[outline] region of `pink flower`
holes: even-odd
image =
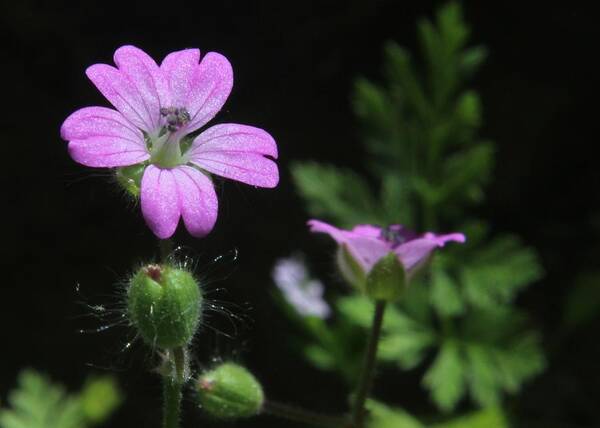
[[[368,274],[376,263],[391,252],[395,253],[398,259],[404,268],[407,277],[411,278],[414,274],[429,258],[431,254],[436,248],[444,246],[446,242],[455,241],[463,244],[466,239],[462,233],[453,233],[439,236],[429,232],[419,236],[400,225],[392,225],[385,228],[369,225],[357,225],[351,230],[343,230],[318,220],[310,220],[308,223],[312,232],[325,233],[332,237],[338,244],[348,252],[364,275]],[[345,277],[353,277],[352,268],[344,264],[342,257],[340,267]]]
[[[272,159],[277,158],[277,147],[273,138],[264,130],[250,126],[235,124],[219,124],[202,131],[196,136],[190,136],[213,118],[223,106],[232,89],[233,75],[229,61],[219,53],[209,52],[200,60],[199,49],[188,49],[171,53],[159,65],[143,51],[133,46],[124,46],[116,50],[114,58],[117,68],[104,64],[91,65],[86,71],[87,76],[117,110],[101,107],[86,107],[75,112],[66,119],[61,128],[61,137],[68,141],[69,153],[74,160],[86,166],[114,168],[140,164],[144,165],[140,194],[142,212],[147,225],[162,240],[173,235],[182,216],[186,229],[194,236],[202,237],[211,231],[216,221],[218,210],[218,202],[209,173],[261,187],[274,188],[279,180],[278,167]]]

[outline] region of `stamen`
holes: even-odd
[[[161,116],[165,118],[166,124],[165,126],[168,131],[173,132],[178,130],[185,125],[191,121],[191,117],[187,110],[183,107],[162,107],[160,111]]]
[[[381,229],[380,235],[380,239],[381,239],[389,243],[394,248],[406,242],[408,238],[402,233],[401,229],[397,226],[388,226]]]

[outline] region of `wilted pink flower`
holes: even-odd
[[[91,65],[86,71],[87,76],[117,110],[101,107],[86,107],[75,112],[66,119],[61,128],[61,137],[69,142],[69,153],[75,161],[90,167],[123,167],[142,163],[145,167],[141,181],[141,207],[146,223],[159,238],[165,239],[174,234],[181,216],[187,229],[193,236],[200,237],[209,233],[215,224],[218,211],[218,202],[209,173],[257,186],[271,188],[276,186],[279,178],[277,165],[270,158],[277,158],[277,149],[274,139],[264,130],[250,126],[235,124],[219,124],[206,129],[193,138],[188,135],[203,126],[215,116],[224,104],[232,89],[233,75],[230,63],[223,55],[209,51],[201,60],[199,49],[188,49],[171,53],[159,65],[143,51],[133,46],[123,46],[115,51],[114,58],[117,68],[104,64]]]
[[[339,245],[347,250],[364,274],[368,273],[378,261],[391,252],[396,254],[406,273],[407,277],[412,277],[417,269],[426,262],[431,254],[436,248],[444,246],[446,242],[454,241],[461,243],[465,243],[465,236],[461,233],[453,233],[439,236],[429,232],[419,236],[400,225],[392,225],[386,228],[370,225],[357,225],[351,230],[343,230],[318,220],[309,220],[310,231],[325,233],[332,237]],[[344,275],[353,276],[349,267],[345,267],[342,262],[341,268]]]

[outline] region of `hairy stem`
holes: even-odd
[[[356,392],[353,409],[353,419],[355,428],[364,428],[366,412],[365,404],[372,386],[375,370],[377,353],[386,306],[386,302],[381,300],[376,302],[372,325],[365,356],[364,364],[362,370],[360,380]]]
[[[263,406],[263,413],[289,420],[313,426],[325,428],[347,428],[351,427],[351,421],[347,418],[340,416],[326,415],[306,410],[298,407],[266,400]]]
[[[185,352],[183,348],[177,348],[169,351],[169,357],[170,372],[163,377],[163,397],[164,401],[163,420],[163,428],[179,428],[182,396],[182,389],[185,382]]]

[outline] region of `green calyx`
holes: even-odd
[[[366,274],[363,268],[350,252],[346,246],[347,245],[341,245],[338,249],[336,256],[336,261],[338,269],[344,279],[351,285],[363,293],[365,289]]]
[[[151,346],[163,349],[173,349],[187,346],[191,341],[200,323],[202,297],[199,286],[191,274],[187,271],[167,265],[156,265],[152,264],[141,268],[133,277],[130,282],[127,294],[127,300],[128,314],[131,322],[145,342]]]
[[[251,373],[242,366],[232,363],[224,363],[209,371],[202,374],[196,383],[197,397],[200,405],[207,414],[219,419],[233,419],[250,417],[260,413],[264,400],[264,394],[261,385]]]
[[[135,198],[138,198],[140,194],[141,180],[145,169],[147,165],[144,163],[118,168],[116,170],[116,178],[118,183],[127,193]]]
[[[367,296],[374,300],[380,300],[388,302],[392,302],[398,300],[404,292],[407,286],[407,281],[405,269],[394,252],[390,252],[376,263],[367,275],[365,285],[365,289]]]

